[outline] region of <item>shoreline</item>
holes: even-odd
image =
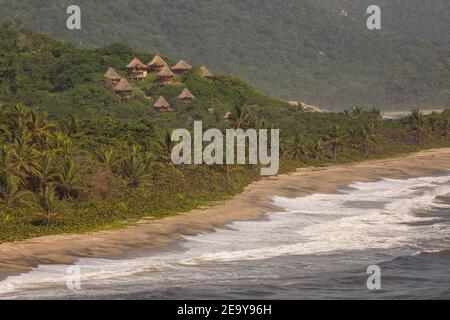
[[[208,208],[202,208],[158,220],[144,220],[126,228],[79,234],[54,235],[15,242],[0,244],[0,281],[7,276],[27,271],[42,264],[70,264],[79,258],[94,257],[109,257],[118,256],[134,250],[145,249],[157,249],[169,244],[173,244],[183,239],[183,236],[192,236],[225,227],[231,222],[261,218],[265,213],[282,210],[270,203],[270,198],[275,195],[286,197],[299,197],[315,193],[328,193],[357,181],[362,182],[376,181],[385,178],[409,178],[436,174],[450,169],[450,148],[443,148],[424,151],[404,156],[379,160],[374,160],[328,167],[300,169],[293,173],[267,178],[253,183],[246,187],[241,194]]]

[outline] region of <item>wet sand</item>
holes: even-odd
[[[182,235],[194,235],[206,232],[211,232],[218,228],[222,228],[232,221],[257,219],[262,217],[264,213],[281,210],[270,204],[270,198],[275,195],[287,197],[297,197],[315,193],[323,193],[330,192],[354,182],[376,181],[382,178],[401,178],[425,176],[450,170],[450,148],[430,150],[396,158],[321,168],[313,168],[301,169],[294,173],[264,179],[248,186],[242,194],[209,208],[200,209],[155,221],[145,220],[135,225],[124,228],[83,234],[48,236],[17,242],[0,244],[0,280],[8,275],[25,271],[42,264],[69,264],[82,257],[108,257],[121,255],[131,250],[144,249],[153,249],[182,240]]]

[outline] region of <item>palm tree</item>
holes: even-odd
[[[20,190],[20,181],[16,176],[9,175],[0,179],[0,202],[7,205],[11,205],[20,201],[26,196],[30,194],[30,192],[25,190]]]
[[[343,149],[345,145],[345,143],[346,135],[342,133],[339,126],[337,124],[331,131],[329,134],[329,139],[326,143],[331,147],[332,155],[333,160],[336,160],[338,151]]]
[[[251,117],[251,114],[248,105],[245,104],[241,106],[239,105],[235,106],[230,119],[232,122],[232,127],[235,129],[244,129],[248,127],[248,123]]]
[[[99,151],[96,153],[97,159],[102,166],[110,172],[113,172],[117,167],[121,160],[119,158],[117,153],[113,147],[108,148],[104,147],[101,147]]]
[[[16,172],[15,167],[13,161],[12,152],[10,148],[9,148],[5,145],[4,145],[0,147],[0,178],[5,178],[10,175],[13,175],[17,177],[20,175]]]
[[[82,124],[80,119],[78,115],[74,114],[70,114],[68,118],[59,121],[59,126],[63,132],[67,134],[67,136],[71,137],[81,132],[82,128]]]
[[[46,151],[40,159],[40,161],[36,164],[36,168],[37,172],[36,177],[38,181],[38,187],[41,192],[46,188],[50,186],[55,180],[57,175],[55,171],[55,167],[53,165],[53,157],[51,152]]]
[[[297,160],[304,156],[309,159],[309,156],[308,145],[303,135],[302,135],[297,132],[293,141],[290,141],[290,145],[289,157],[293,160]]]
[[[146,182],[150,177],[149,170],[149,166],[146,157],[142,157],[140,153],[140,148],[137,146],[132,146],[131,150],[128,156],[122,161],[120,169],[122,175],[127,181],[129,187],[136,188],[140,186]]]
[[[52,186],[44,189],[43,193],[38,196],[35,202],[29,203],[29,206],[34,210],[33,215],[40,219],[41,219],[43,225],[49,226],[55,222],[61,212],[61,205],[55,192],[55,188]]]
[[[56,131],[52,136],[52,147],[59,155],[66,156],[70,155],[75,152],[75,149],[71,138],[61,131]]]
[[[62,198],[67,198],[74,197],[79,188],[78,188],[81,178],[79,174],[79,170],[77,164],[70,158],[66,156],[63,160],[56,173],[55,178],[57,184],[57,188],[56,188],[58,192]]]
[[[444,124],[442,132],[442,136],[445,141],[447,141],[449,140],[450,128],[450,119],[448,119]]]
[[[323,140],[319,138],[319,139],[314,141],[311,147],[311,149],[312,157],[316,160],[321,160],[322,158],[323,153],[324,149],[324,145]]]
[[[35,143],[42,147],[50,130],[55,127],[51,124],[47,124],[47,114],[36,109],[30,111],[28,116],[27,127],[33,143]]]
[[[412,111],[411,109],[410,121],[410,125],[411,129],[415,136],[415,139],[417,144],[421,144],[422,143],[422,139],[425,134],[424,123],[423,116],[420,110],[418,109],[413,109]]]
[[[14,168],[16,172],[20,173],[24,173],[34,175],[37,173],[36,167],[34,162],[37,157],[37,152],[33,148],[29,146],[28,141],[21,139],[17,139],[14,143],[12,150],[12,156]]]
[[[373,145],[379,148],[379,145],[376,139],[377,138],[377,134],[375,132],[375,126],[373,122],[369,122],[365,126],[361,131],[361,135],[360,139],[359,144],[365,154],[367,155],[369,150],[370,146]]]
[[[174,146],[174,142],[172,140],[172,130],[167,129],[164,133],[162,137],[158,140],[158,144],[162,151],[160,155],[160,157],[163,161],[170,162],[171,162],[171,156],[172,150]]]

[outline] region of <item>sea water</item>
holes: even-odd
[[[180,246],[167,247],[157,252],[142,252],[113,259],[101,259],[87,258],[78,260],[74,266],[80,271],[80,290],[68,290],[68,265],[43,265],[29,272],[0,281],[0,298],[45,299],[301,299],[374,299],[395,298],[450,299],[450,172],[442,175],[408,179],[385,179],[375,182],[356,182],[331,194],[317,194],[291,199],[274,195],[271,201],[285,211],[268,213],[258,221],[235,222],[216,232],[186,237]],[[369,290],[367,286],[367,268],[372,265],[380,266],[381,273],[381,290]]]

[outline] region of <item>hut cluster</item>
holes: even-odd
[[[128,79],[138,81],[147,77],[149,73],[156,74],[156,85],[163,86],[173,84],[174,74],[184,74],[188,72],[192,69],[192,66],[184,60],[180,60],[177,64],[170,68],[168,64],[157,54],[148,64],[145,64],[137,58],[135,58],[126,66]],[[129,83],[126,78],[117,73],[113,68],[109,68],[105,74],[104,77],[111,82],[115,92],[122,102],[128,101],[132,96],[133,92],[133,88]],[[164,97],[160,96],[155,103],[154,107],[157,112],[172,112],[173,110],[170,105]],[[185,88],[178,97],[183,103],[188,103],[196,97],[191,93],[189,89]],[[213,80],[214,76],[206,67],[202,66],[200,70],[203,77],[208,80]]]

